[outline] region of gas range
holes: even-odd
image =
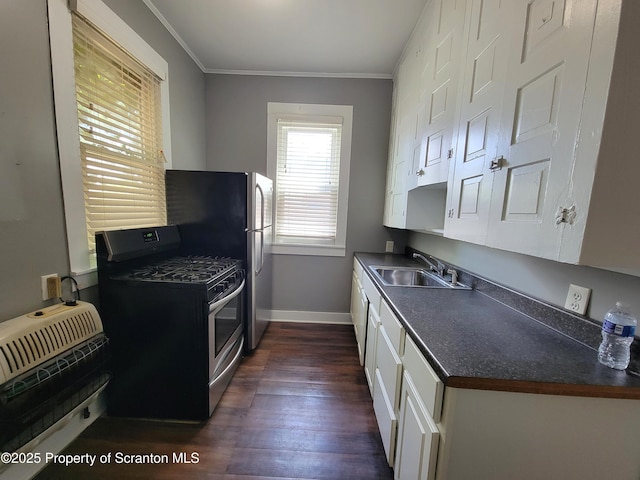
[[[225,258],[202,256],[188,256],[186,257],[178,256],[166,259],[137,268],[123,274],[121,278],[126,279],[170,282],[193,283],[206,283],[211,281],[215,281],[218,277],[222,278],[231,273],[242,268],[240,260]]]
[[[236,259],[205,256],[173,256],[155,262],[146,264],[140,267],[129,270],[116,277],[120,280],[182,284],[201,284],[207,286],[208,301],[213,301],[222,297],[241,283],[244,277],[241,261]]]
[[[113,380],[110,385],[109,415],[114,416],[186,420],[202,420],[208,418],[217,404],[242,356],[244,341],[244,308],[245,278],[243,261],[225,257],[208,256],[181,248],[181,237],[177,226],[154,227],[100,232],[96,235],[100,304],[112,351]]]

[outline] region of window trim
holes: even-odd
[[[277,121],[279,117],[298,116],[312,120],[316,120],[320,117],[343,118],[340,157],[337,228],[336,237],[335,245],[310,244],[273,244],[272,252],[276,254],[327,256],[346,256],[346,240],[348,205],[349,183],[353,113],[353,106],[347,105],[328,105],[268,102],[267,107],[267,175],[274,180],[274,189],[276,184],[277,160]],[[276,203],[274,200],[274,217]]]
[[[86,242],[86,222],[84,204],[74,72],[73,44],[71,14],[66,0],[48,0],[49,31],[51,55],[56,128],[62,185],[70,272],[77,280],[81,289],[98,283],[94,257],[89,254]],[[100,0],[76,0],[76,10],[162,79],[161,86],[163,137],[163,152],[166,158],[166,169],[171,168],[171,143],[169,97],[168,63],[119,17]]]

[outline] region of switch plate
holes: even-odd
[[[61,296],[61,282],[60,278],[57,273],[41,276],[42,300],[48,300],[53,298],[57,298]]]
[[[590,297],[591,289],[571,284],[570,285],[565,305],[565,308],[581,315],[585,315]]]
[[[394,241],[386,241],[385,250],[385,252],[390,253],[392,253],[394,248]]]

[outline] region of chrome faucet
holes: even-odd
[[[455,286],[458,282],[458,272],[454,269],[448,269],[446,273],[451,275],[451,284]]]
[[[439,275],[443,277],[445,270],[445,265],[436,260],[435,262],[431,259],[419,253],[415,252],[412,254],[412,258],[418,258],[424,261],[429,267],[431,271],[435,272]]]

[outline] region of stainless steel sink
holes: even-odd
[[[459,283],[453,285],[435,274],[420,268],[402,267],[372,266],[371,269],[381,280],[384,285],[391,286],[402,286],[432,288],[448,288],[469,289],[469,287]]]

